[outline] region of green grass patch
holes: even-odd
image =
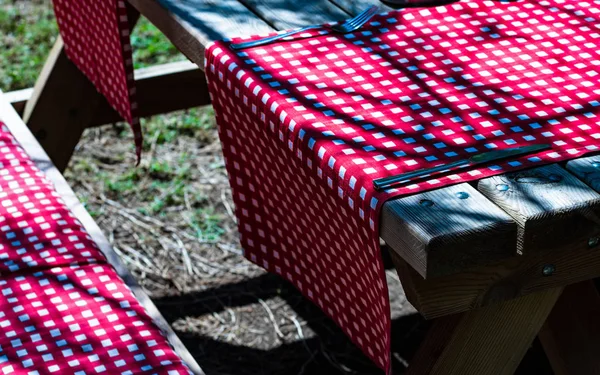
[[[0,90],[9,91],[29,87],[33,85],[44,63],[58,32],[51,5],[49,1],[22,1],[0,0]]]
[[[144,147],[147,151],[153,143],[160,144],[170,143],[180,136],[189,136],[195,138],[199,144],[211,143],[215,135],[214,113],[212,107],[208,108],[195,108],[187,111],[174,113],[166,115],[155,116],[146,120],[143,124],[146,136],[144,143]],[[122,135],[128,136],[128,133],[122,133]]]
[[[166,37],[152,24],[146,18],[140,18],[131,37],[131,41],[134,53],[134,66],[136,69],[185,59]]]
[[[139,182],[144,174],[144,171],[140,168],[131,168],[128,172],[120,174],[114,175],[110,175],[106,173],[100,174],[104,179],[106,189],[114,193],[126,193],[131,192],[136,190]]]
[[[191,224],[196,233],[197,237],[202,241],[209,242],[216,242],[225,232],[222,227],[222,223],[224,219],[223,215],[215,212],[213,208],[196,209],[194,213]]]
[[[58,29],[50,0],[0,0],[0,88],[4,91],[10,91],[33,86],[51,48],[55,41],[58,34]],[[131,36],[134,54],[134,67],[139,68],[185,59],[163,34],[146,19],[141,17]]]

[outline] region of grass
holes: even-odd
[[[183,58],[172,44],[165,38],[163,34],[158,31],[155,26],[150,23],[146,19],[142,18],[136,26],[135,32],[131,35],[131,42],[134,52],[134,65],[135,69],[169,62],[176,60],[182,60]]]
[[[0,90],[9,91],[33,86],[41,68],[58,34],[58,29],[54,16],[50,0],[0,0]],[[174,46],[149,22],[141,17],[132,35],[131,40],[134,51],[134,64],[136,68],[145,67],[185,59]]]
[[[41,68],[57,34],[57,28],[52,10],[47,1],[36,0],[30,1],[22,1],[0,0],[0,88],[5,91],[15,90],[32,86]]]

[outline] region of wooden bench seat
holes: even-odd
[[[117,258],[108,243],[29,131],[0,93],[0,374],[89,374],[94,373],[117,374],[201,374],[200,369]]]

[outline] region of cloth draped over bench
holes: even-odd
[[[72,214],[43,172],[39,170],[3,123],[0,112],[0,275],[0,374],[35,374],[42,373],[71,374],[157,374],[182,375],[192,373],[171,347],[167,340],[76,218]]]

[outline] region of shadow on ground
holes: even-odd
[[[154,300],[164,317],[171,323],[186,317],[203,315],[253,303],[260,299],[265,300],[276,296],[285,300],[297,315],[307,322],[314,335],[310,338],[280,345],[270,350],[262,350],[246,346],[240,346],[213,339],[200,334],[179,331],[178,335],[207,374],[238,375],[252,374],[256,375],[303,374],[315,375],[356,374],[383,374],[346,337],[339,328],[314,305],[307,300],[288,283],[276,275],[266,274],[240,283],[227,285],[206,291],[187,294],[175,297],[167,297]],[[430,323],[413,312],[393,319],[392,324],[392,346],[394,374],[404,374],[419,345],[424,338]],[[523,361],[516,374],[552,375],[552,371],[537,339]]]

